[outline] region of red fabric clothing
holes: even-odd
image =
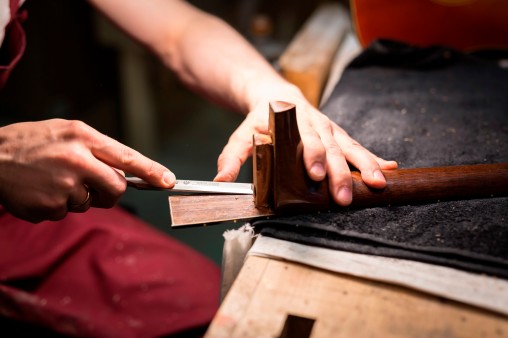
[[[218,307],[220,280],[220,270],[215,264],[191,249],[168,237],[120,208],[106,209],[91,209],[83,214],[69,214],[64,220],[57,222],[50,221],[34,224],[17,219],[0,207],[0,315],[44,326],[66,335],[78,337],[155,337],[180,332],[205,325],[210,322]]]
[[[11,19],[6,27],[4,40],[0,47],[0,90],[4,86],[11,72],[22,56],[26,47],[26,38],[25,33],[21,24],[26,18],[26,11],[19,11],[19,0],[10,0]]]

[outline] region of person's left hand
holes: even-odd
[[[309,176],[316,181],[323,180],[327,174],[329,181],[329,191],[335,202],[342,206],[348,206],[352,201],[352,180],[348,162],[360,170],[364,183],[373,188],[382,188],[386,186],[386,181],[381,170],[396,169],[398,164],[394,161],[387,161],[373,154],[348,135],[348,133],[311,105],[299,94],[293,94],[289,100],[281,100],[296,104],[298,126],[304,148],[304,163]],[[269,102],[265,100],[255,106],[242,123],[231,136],[218,159],[218,173],[215,178],[216,181],[236,181],[241,166],[252,153],[252,134],[257,133],[268,134]]]

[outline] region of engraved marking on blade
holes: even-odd
[[[250,183],[224,182],[203,181],[183,180],[176,180],[175,185],[173,188],[166,189],[153,186],[141,179],[136,177],[126,177],[128,185],[136,187],[137,189],[160,190],[164,190],[172,192],[191,192],[202,193],[200,192],[219,194],[236,194],[253,195],[253,185]]]

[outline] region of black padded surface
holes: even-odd
[[[397,160],[401,168],[508,162],[508,71],[500,68],[496,60],[461,53],[442,47],[419,49],[389,41],[378,41],[353,61],[344,73],[329,100],[322,110],[363,145],[382,157]],[[349,208],[327,213],[292,216],[254,222],[256,229],[264,235],[302,243],[363,253],[418,260],[508,278],[508,198],[495,198],[431,203],[422,205],[407,205],[353,210]]]

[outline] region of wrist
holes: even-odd
[[[282,79],[277,82],[270,80],[257,79],[254,85],[251,87],[256,89],[248,92],[248,111],[251,112],[261,108],[268,110],[268,104],[272,101],[283,101],[295,104],[298,108],[305,108],[309,104],[298,87]]]

